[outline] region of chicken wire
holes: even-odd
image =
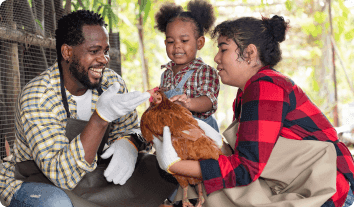
[[[63,14],[62,0],[7,0],[0,5],[0,154],[1,160],[5,157],[12,153],[12,147],[15,139],[14,116],[15,103],[22,88],[32,79],[56,62],[55,37],[56,22]],[[121,75],[119,44],[119,35],[118,34],[110,34],[111,50],[110,54],[111,60],[109,67]]]

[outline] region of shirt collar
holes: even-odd
[[[183,71],[187,71],[192,69],[196,69],[200,66],[198,65],[203,63],[203,61],[201,57],[199,57],[197,58],[192,61],[186,66],[181,70],[181,72]],[[167,64],[161,65],[161,69],[164,69],[165,68],[169,70],[172,70],[172,67],[177,63],[175,63],[172,61],[168,62]]]
[[[256,75],[266,70],[275,70],[273,69],[272,69],[270,65],[266,65],[268,66],[265,66],[258,70],[257,73],[248,80],[245,85],[244,90],[246,90],[246,89],[253,81],[253,77],[258,76]]]
[[[54,86],[54,90],[59,94],[61,95],[60,75],[60,74],[58,62],[55,62],[50,68],[50,81],[53,86]],[[109,83],[107,79],[107,76],[103,75],[101,85],[103,91],[104,91],[109,87]],[[66,89],[65,89],[67,96],[67,97],[69,101],[72,97],[72,94]],[[97,89],[91,91],[93,91],[93,94],[98,94]],[[108,68],[104,69],[107,70]],[[105,74],[104,72],[103,74]]]

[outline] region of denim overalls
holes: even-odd
[[[183,87],[186,81],[187,81],[194,71],[194,69],[192,69],[188,71],[187,72],[182,78],[182,79],[175,88],[164,92],[167,97],[167,98],[171,98],[176,95],[182,95],[183,93]],[[213,116],[209,116],[207,119],[199,118],[193,115],[194,118],[201,120],[205,122],[214,128],[215,130],[219,132],[219,128],[215,119]],[[161,80],[161,84],[163,79],[163,75],[162,73]]]

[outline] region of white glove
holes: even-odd
[[[150,98],[150,93],[146,92],[143,93],[138,91],[130,92],[131,93],[117,94],[118,90],[119,92],[120,84],[117,81],[104,92],[102,94],[99,98],[96,105],[96,110],[99,116],[107,122],[111,122],[133,111],[136,107]]]
[[[181,160],[181,159],[177,154],[172,144],[171,139],[171,135],[170,130],[168,126],[165,126],[163,130],[163,142],[162,142],[157,138],[154,136],[153,142],[155,146],[156,152],[156,157],[158,161],[160,168],[166,171],[171,174],[172,174],[169,170],[170,167],[175,163]]]
[[[107,168],[104,173],[105,178],[109,183],[113,181],[115,185],[116,184],[124,185],[129,178],[130,178],[133,173],[138,156],[138,152],[131,142],[124,138],[115,141],[101,156],[101,158],[106,159],[113,156]]]
[[[221,134],[215,130],[215,129],[205,122],[199,119],[196,119],[198,122],[199,127],[204,131],[206,135],[212,139],[219,148],[221,148],[223,145],[223,140]]]

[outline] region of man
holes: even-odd
[[[112,70],[105,68],[109,60],[109,38],[103,18],[91,11],[81,10],[65,16],[59,20],[56,32],[56,46],[58,57],[58,62],[31,81],[24,88],[20,96],[15,113],[16,119],[16,140],[14,144],[14,158],[9,162],[3,164],[3,168],[0,173],[0,195],[2,203],[7,206],[72,206],[69,198],[62,189],[71,190],[75,188],[85,175],[94,171],[97,166],[97,162],[100,157],[106,159],[112,157],[104,174],[107,181],[122,185],[132,176],[138,156],[138,151],[146,146],[143,140],[129,134],[139,131],[138,117],[135,108],[150,97],[149,93],[134,92],[128,93],[123,79]],[[32,182],[31,177],[37,169],[37,176],[42,176],[40,183]],[[100,156],[104,143],[109,145],[108,149]],[[109,135],[108,141],[103,140],[106,130]],[[53,184],[48,185],[42,182]]]

